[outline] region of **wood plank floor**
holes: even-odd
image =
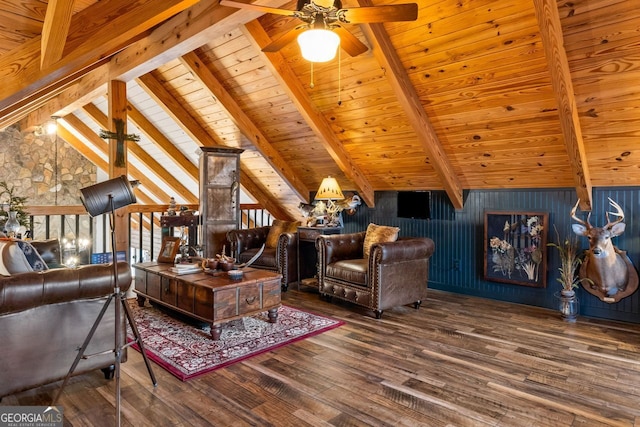
[[[408,306],[387,311],[379,321],[362,309],[346,303],[323,301],[313,289],[291,290],[283,295],[283,303],[344,319],[346,325],[183,383],[154,364],[159,385],[154,390],[140,354],[132,349],[122,369],[122,423],[127,426],[515,426],[640,426],[640,325],[581,318],[574,324],[563,322],[555,311],[433,291],[418,311]],[[72,378],[59,403],[64,409],[66,426],[109,426],[114,424],[114,381],[105,381],[99,372]],[[4,398],[1,405],[47,405],[57,390],[59,383]]]

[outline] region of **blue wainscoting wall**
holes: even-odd
[[[344,216],[345,233],[365,230],[369,223],[397,226],[401,229],[401,236],[426,236],[435,240],[436,250],[431,260],[429,287],[452,292],[554,309],[559,305],[556,295],[561,285],[555,280],[558,276],[559,259],[555,248],[548,248],[547,288],[535,288],[483,280],[484,257],[483,240],[485,211],[503,211],[548,212],[550,227],[547,240],[555,241],[554,224],[562,237],[571,232],[570,212],[576,201],[575,189],[531,190],[477,190],[466,192],[464,208],[458,211],[454,210],[444,191],[431,191],[431,220],[411,220],[397,217],[397,191],[376,192],[376,205],[373,209],[361,205],[354,216]],[[626,232],[613,240],[616,246],[627,253],[637,270],[640,265],[640,187],[618,187],[592,190],[594,198],[591,225],[600,226],[606,222],[605,212],[611,210],[607,197],[611,198],[623,207],[625,214]],[[614,304],[605,303],[581,288],[577,292],[580,303],[580,315],[640,323],[640,292],[636,292]],[[585,237],[580,237],[583,248],[589,247]],[[578,211],[581,218],[586,218],[586,213]]]

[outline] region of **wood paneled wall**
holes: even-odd
[[[548,248],[547,288],[543,289],[483,280],[483,240],[485,211],[540,211],[549,213],[549,241],[556,241],[552,226],[556,226],[562,238],[571,231],[570,211],[576,201],[575,191],[571,189],[545,190],[541,189],[521,190],[477,190],[466,192],[464,208],[458,211],[454,210],[443,191],[432,191],[431,220],[414,220],[398,218],[396,214],[397,191],[376,192],[376,208],[361,206],[355,215],[345,217],[345,232],[363,231],[370,222],[401,227],[401,236],[428,236],[436,242],[436,251],[431,261],[429,286],[436,289],[547,308],[556,308],[558,303],[555,295],[561,287],[557,281],[559,262],[556,249]],[[614,239],[614,245],[625,251],[637,269],[640,265],[640,187],[622,187],[617,188],[594,189],[594,202],[591,223],[600,226],[605,223],[605,212],[611,210],[607,198],[611,197],[624,208],[627,226],[624,234]],[[640,323],[640,292],[635,293],[615,304],[604,303],[581,288],[578,292],[581,315]],[[585,237],[579,240],[583,248],[589,247]]]

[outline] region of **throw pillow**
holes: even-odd
[[[292,222],[288,221],[278,220],[277,219],[273,221],[266,239],[265,246],[268,248],[276,248],[280,234],[285,233],[295,233],[302,222],[298,221]]]
[[[16,242],[18,246],[22,251],[31,267],[35,271],[43,271],[48,269],[46,262],[42,258],[39,253],[32,244],[27,241],[17,240]]]
[[[38,253],[29,242],[10,239],[0,239],[0,274],[9,275],[27,272],[47,270],[47,266]]]
[[[376,243],[393,242],[397,240],[400,229],[398,227],[382,226],[371,223],[368,225],[365,236],[363,247],[363,257],[367,259],[370,253],[371,247]]]

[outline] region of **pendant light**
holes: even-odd
[[[311,62],[327,62],[335,58],[340,42],[340,37],[334,32],[330,30],[319,28],[314,28],[303,32],[297,37],[297,41],[300,47],[303,58]]]

